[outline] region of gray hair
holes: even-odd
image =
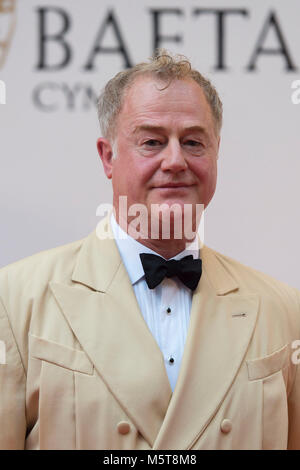
[[[122,104],[127,91],[132,85],[137,77],[141,75],[149,75],[160,80],[167,82],[166,87],[175,79],[183,80],[191,78],[197,82],[202,89],[211,109],[216,132],[219,136],[222,124],[222,103],[216,90],[209,80],[192,67],[190,62],[185,56],[179,55],[172,56],[167,50],[161,49],[155,55],[150,58],[150,62],[143,62],[118,73],[115,77],[108,81],[101,93],[98,100],[98,115],[101,131],[103,136],[114,141],[117,117],[121,110]]]

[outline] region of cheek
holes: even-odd
[[[145,199],[149,182],[151,183],[151,179],[155,171],[153,162],[148,159],[137,158],[131,159],[122,159],[114,164],[112,176],[112,181],[113,191],[115,195],[127,195],[130,203],[141,202]]]
[[[131,194],[135,194],[137,200],[145,201],[149,194],[149,190],[156,178],[157,170],[159,166],[154,159],[141,157],[137,159],[136,164],[131,167],[129,171],[129,181],[128,190]]]
[[[190,167],[201,183],[214,184],[217,174],[217,166],[216,161],[209,158],[204,158],[196,162],[193,166],[191,163]]]
[[[130,169],[130,165],[125,164],[123,159],[118,160],[118,156],[115,162],[114,162],[112,174],[112,182],[113,194],[116,196],[123,196],[128,194],[128,191],[132,184],[131,180],[132,176]]]

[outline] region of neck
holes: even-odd
[[[147,247],[154,251],[165,259],[169,259],[175,256],[179,253],[186,249],[186,244],[192,241],[176,240],[178,239],[172,240],[166,240],[138,239],[137,241]]]
[[[171,231],[168,237],[163,237],[161,228],[153,237],[150,230],[144,232],[135,226],[134,227],[130,224],[131,220],[126,220],[118,216],[118,213],[115,213],[115,218],[118,224],[124,232],[125,232],[130,236],[146,247],[154,251],[158,254],[166,259],[170,259],[186,249],[188,245],[194,241],[197,235],[198,224],[194,226],[194,232],[190,233],[190,238],[183,237],[185,232],[182,229],[182,235],[179,239],[178,234]],[[151,227],[150,222],[148,227]]]

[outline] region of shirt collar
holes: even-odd
[[[113,212],[111,215],[111,225],[115,240],[123,262],[127,271],[132,284],[134,284],[144,276],[144,271],[141,262],[139,254],[144,253],[154,254],[160,256],[162,256],[139,242],[129,235],[120,227],[115,218]],[[198,237],[196,236],[194,240],[186,245],[185,249],[172,258],[176,260],[188,255],[193,255],[193,258],[199,258],[199,246]]]

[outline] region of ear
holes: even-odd
[[[113,155],[112,146],[110,142],[106,139],[101,137],[97,141],[97,149],[103,165],[104,171],[108,179],[112,179]]]
[[[219,157],[219,153],[220,141],[220,135],[218,138],[217,148],[218,148],[217,159],[217,161]]]

